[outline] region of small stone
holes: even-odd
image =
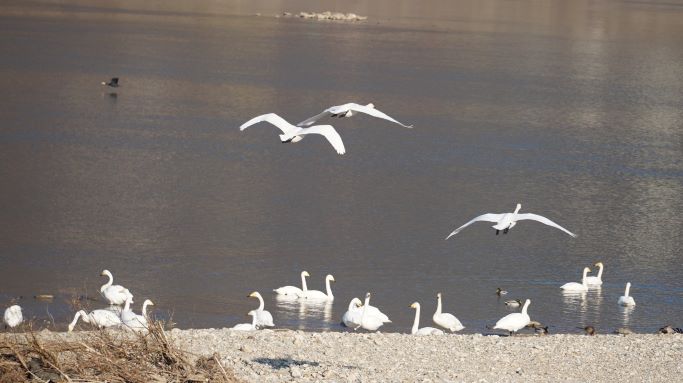
[[[293,378],[298,378],[302,377],[302,373],[299,367],[295,366],[291,366],[293,367],[290,367],[290,373]]]

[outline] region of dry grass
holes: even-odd
[[[162,321],[150,322],[150,331],[144,335],[121,330],[81,332],[68,341],[51,337],[44,338],[31,331],[21,334],[0,336],[0,383],[19,382],[146,382],[239,382],[230,371],[226,371],[220,362],[218,355],[208,358],[201,358],[194,363],[189,362],[191,356],[178,349],[168,340]]]

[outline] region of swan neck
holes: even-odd
[[[442,312],[442,301],[441,296],[438,296],[437,299],[437,305],[436,314],[441,314]]]
[[[259,294],[258,293],[257,297],[259,301],[259,306],[257,310],[261,311],[264,310],[264,301],[261,295]]]
[[[355,301],[352,299],[350,303],[349,302],[348,311],[353,311],[355,306]]]
[[[126,299],[125,304],[123,310],[124,311],[129,311],[130,309],[131,299]]]
[[[584,268],[582,279],[582,285],[586,286],[587,284],[587,274],[589,272],[585,269]]]
[[[597,267],[599,267],[599,270],[597,276],[598,279],[602,279],[601,278],[603,271],[603,265],[601,264]]]
[[[147,307],[149,304],[148,300],[143,303],[142,310],[142,315],[145,317],[147,317]]]
[[[412,328],[412,333],[414,334],[418,331],[419,325],[420,310],[420,306],[418,305],[416,305],[415,310],[415,317],[414,322]]]
[[[302,273],[301,277],[302,283],[302,289],[305,293],[307,291],[306,276]]]
[[[330,279],[328,278],[326,278],[326,293],[329,299],[333,298],[333,296],[330,283]]]
[[[514,214],[516,214],[520,211],[521,207],[521,204],[517,204],[515,210],[514,209]]]
[[[624,295],[625,297],[629,297],[630,287],[631,286],[627,284],[625,288],[625,292]]]
[[[108,277],[108,282],[103,285],[100,290],[101,291],[105,290],[107,288],[113,284],[113,277],[111,273],[108,272],[104,274]]]
[[[79,318],[82,314],[82,311],[78,311],[75,316],[73,320],[69,325],[69,328],[73,328],[76,324]]]
[[[529,304],[530,306],[530,302],[531,301],[527,300],[524,305],[522,310],[522,314],[527,315],[527,311]]]

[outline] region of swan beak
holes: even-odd
[[[334,277],[331,277],[330,280],[331,282],[335,282],[335,281]]]
[[[309,277],[310,277],[310,274],[306,271],[304,271],[303,274],[304,276]]]
[[[410,308],[416,308],[416,304],[414,303],[410,305]]]
[[[246,297],[255,297],[255,293],[253,292],[251,293]]]

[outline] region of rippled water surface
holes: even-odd
[[[443,293],[445,310],[454,313],[471,332],[487,332],[486,325],[511,312],[495,294],[496,286],[510,291],[506,298],[531,298],[530,317],[550,325],[553,332],[577,332],[576,327],[590,324],[605,332],[624,325],[647,332],[666,324],[683,325],[683,107],[683,3],[675,1],[457,1],[397,2],[389,0],[357,3],[293,1],[284,8],[270,2],[97,2],[3,2],[0,12],[0,307],[19,295],[25,314],[40,323],[53,319],[61,329],[72,315],[71,296],[97,296],[105,267],[136,296],[136,306],[148,297],[154,300],[156,317],[171,318],[181,327],[223,327],[247,321],[246,312],[257,305],[247,294],[260,290],[279,327],[336,330],[350,299],[372,290],[374,303],[394,320],[385,330],[406,332],[413,321],[412,301],[422,302],[424,324],[432,315],[437,291]],[[374,104],[397,119],[415,125],[412,130],[364,116],[332,121],[345,142],[347,154],[339,157],[323,139],[313,136],[300,143],[281,145],[275,128],[263,124],[240,133],[238,126],[259,113],[274,112],[295,123],[329,106],[352,101]],[[512,211],[518,202],[524,211],[544,215],[578,234],[578,239],[539,223],[521,222],[507,235],[498,235],[485,223],[475,224],[445,242],[449,232],[480,213]],[[298,283],[301,270],[310,272],[309,288],[322,289],[325,274],[334,274],[334,304],[318,305],[276,300],[270,289]],[[271,17],[282,11],[322,11],[330,9],[368,15],[367,23],[346,24]],[[582,268],[598,261],[605,263],[604,286],[582,295],[562,295],[559,285],[580,280]],[[625,310],[615,303],[629,280],[638,306]],[[113,75],[122,78],[117,90],[99,84]],[[56,294],[52,303],[34,301],[33,294]]]

